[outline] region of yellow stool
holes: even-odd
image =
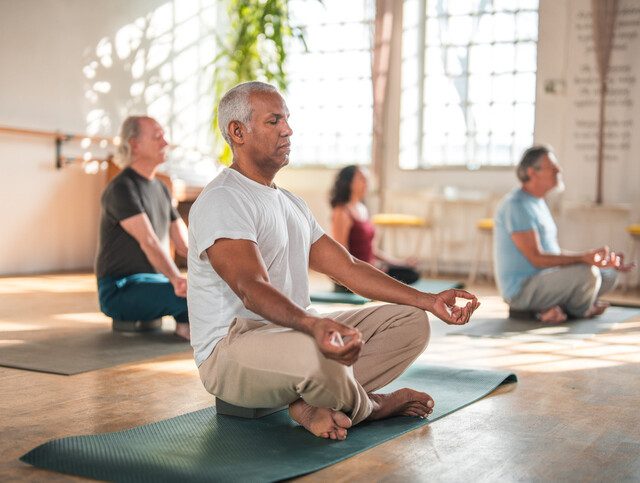
[[[387,228],[402,229],[406,228],[419,230],[419,234],[416,241],[416,245],[414,253],[419,254],[426,234],[432,226],[430,221],[422,217],[414,215],[398,213],[380,213],[372,216],[372,222],[376,225],[382,228]],[[430,264],[431,264],[431,273],[437,276],[437,250],[431,245],[432,253]],[[397,247],[397,237],[398,230],[395,230],[393,239],[393,247],[392,251],[394,255]],[[433,244],[433,238],[430,238],[431,244]]]
[[[372,216],[372,222],[377,225],[384,227],[426,227],[430,225],[427,220],[421,217],[413,215],[396,213],[382,213]]]
[[[478,231],[478,237],[476,245],[476,252],[471,265],[468,282],[473,283],[476,279],[478,273],[478,269],[481,262],[483,254],[487,255],[486,259],[489,261],[490,267],[490,277],[494,279],[493,270],[493,249],[492,249],[494,221],[492,218],[485,218],[477,220],[476,227]]]
[[[626,227],[626,231],[628,232],[631,237],[630,247],[629,254],[629,258],[625,261],[628,263],[635,261],[638,255],[637,248],[640,243],[640,224],[632,224]],[[628,290],[631,284],[631,280],[635,272],[633,271],[627,274],[625,278],[625,290]]]

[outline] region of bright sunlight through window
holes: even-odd
[[[288,59],[289,88],[286,98],[291,114],[291,124],[293,131],[291,160],[292,166],[304,166],[315,165],[332,166],[369,163],[371,158],[372,117],[371,54],[371,31],[374,14],[371,1],[359,0],[344,1],[340,0],[291,0],[289,5],[293,25],[304,27],[308,52],[300,42],[294,41]]]
[[[516,163],[523,150],[530,146],[533,140],[538,29],[538,0],[404,0],[400,168],[407,169],[459,166],[475,169],[485,166],[510,166]]]

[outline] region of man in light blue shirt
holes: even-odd
[[[558,244],[557,229],[543,196],[562,185],[561,174],[554,152],[548,146],[534,146],[525,152],[517,168],[517,175],[522,187],[513,190],[504,197],[497,208],[494,231],[494,258],[499,290],[513,312],[532,312],[542,321],[550,323],[561,323],[568,317],[591,317],[603,313],[608,305],[598,301],[598,297],[614,288],[618,277],[618,272],[632,270],[634,264],[624,264],[622,253],[611,252],[607,246],[579,253],[562,252]]]

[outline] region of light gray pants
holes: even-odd
[[[312,406],[342,411],[349,415],[355,424],[367,418],[373,409],[368,393],[379,389],[397,378],[426,348],[430,335],[429,321],[425,312],[414,307],[398,305],[380,305],[372,307],[328,314],[324,316],[360,330],[365,344],[357,361],[351,368],[326,358],[319,351],[314,339],[304,333],[273,324],[238,318],[231,325],[227,336],[217,343],[211,356],[199,366],[200,377],[207,391],[229,403],[244,407],[265,408],[287,405],[301,398]]]
[[[526,281],[521,290],[510,302],[510,307],[515,310],[539,312],[558,305],[569,315],[576,317],[582,317],[593,304],[597,298],[614,289],[618,279],[618,272],[612,269],[603,270],[591,265],[580,264],[549,268],[543,270]]]

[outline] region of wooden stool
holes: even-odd
[[[492,249],[494,221],[492,218],[484,218],[478,220],[476,223],[476,227],[478,231],[478,237],[476,245],[476,252],[471,265],[468,282],[473,283],[476,279],[479,266],[482,260],[482,256],[486,254],[490,265],[489,277],[493,278],[493,249]]]
[[[636,260],[638,253],[637,249],[640,242],[640,224],[632,224],[628,226],[627,225],[626,230],[631,237],[628,263]],[[631,283],[634,272],[634,270],[626,274],[624,288],[627,291],[632,283]]]
[[[159,319],[155,319],[144,321],[126,321],[122,320],[112,319],[112,327],[113,331],[122,332],[147,332],[151,331],[160,330],[162,325],[162,318],[157,318]]]
[[[377,226],[384,228],[392,228],[396,230],[392,239],[393,243],[392,254],[396,256],[397,242],[397,236],[400,229],[415,229],[419,230],[414,251],[417,254],[421,253],[421,249],[427,233],[432,227],[430,220],[419,216],[399,213],[380,213],[372,216],[372,222]],[[437,251],[433,245],[433,236],[429,231],[430,237],[430,246],[432,254],[430,258],[430,268],[432,275],[437,275]]]
[[[285,409],[287,406],[272,408],[247,408],[234,405],[226,402],[216,397],[215,402],[216,410],[217,414],[239,417],[249,419],[254,419],[261,418],[278,411]]]

